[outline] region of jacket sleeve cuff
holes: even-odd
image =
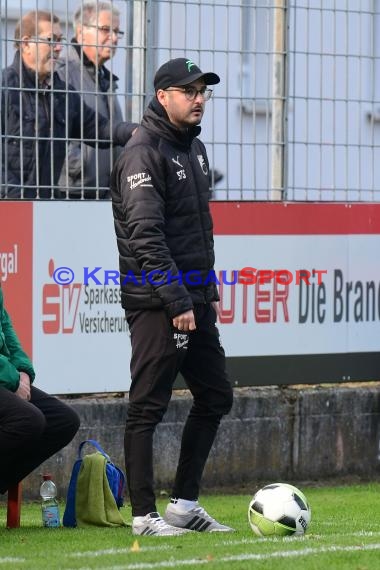
[[[185,312],[193,309],[194,307],[193,303],[190,297],[187,297],[174,301],[165,305],[165,309],[171,319]]]
[[[29,377],[30,379],[30,381],[32,384],[35,378],[35,372],[33,368],[30,368],[22,366],[17,368],[19,370],[17,371],[26,373]]]

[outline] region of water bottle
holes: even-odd
[[[43,481],[40,488],[41,503],[42,517],[43,526],[51,528],[58,527],[60,526],[60,522],[59,509],[58,502],[56,498],[57,494],[57,489],[55,484],[52,480],[51,474],[43,475]]]

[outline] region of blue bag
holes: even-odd
[[[68,527],[77,527],[75,507],[76,498],[76,494],[78,475],[83,461],[82,456],[82,450],[85,444],[88,443],[94,446],[107,460],[106,467],[106,475],[110,488],[118,509],[123,505],[125,486],[125,476],[122,470],[113,464],[110,458],[101,447],[97,441],[89,439],[80,443],[78,450],[78,458],[74,463],[71,476],[67,494],[66,506],[63,518],[63,526]]]

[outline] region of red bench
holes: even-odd
[[[20,526],[21,505],[22,487],[20,482],[8,489],[7,515],[7,528],[19,528]]]

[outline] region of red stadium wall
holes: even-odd
[[[26,352],[31,356],[33,351],[32,336],[33,281],[33,204],[29,202],[22,203],[2,202],[0,206],[0,284],[3,289],[6,308],[11,317],[21,342]]]

